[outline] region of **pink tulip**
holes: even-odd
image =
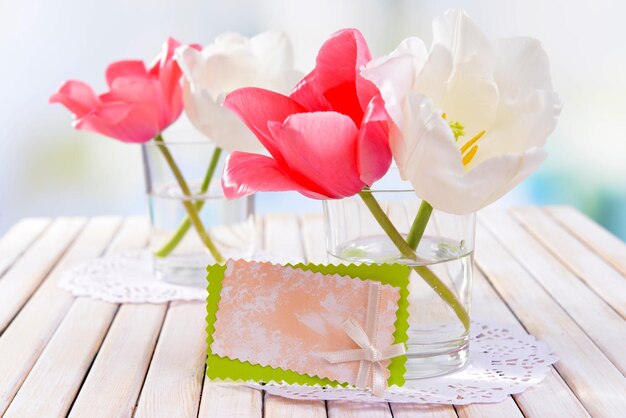
[[[183,109],[180,79],[181,71],[173,56],[173,52],[181,43],[169,37],[163,47],[162,51],[148,70],[141,60],[130,60],[114,62],[106,69],[106,80],[109,87],[109,91],[97,96],[91,87],[84,82],[71,80],[64,83],[56,93],[50,97],[49,102],[62,104],[73,113],[75,119],[73,125],[76,129],[91,131],[126,142],[137,143],[147,142],[165,129],[179,117]]]
[[[235,198],[261,191],[282,191],[295,190],[306,196],[317,199],[340,198],[354,195],[383,176],[389,168],[391,161],[387,124],[390,120],[378,91],[374,85],[360,76],[360,67],[371,59],[367,45],[360,32],[354,29],[337,31],[323,46],[318,53],[315,69],[300,82],[289,96],[258,88],[244,88],[234,91],[226,97],[224,105],[238,114],[269,152],[272,157],[235,151],[227,161],[222,180],[223,189],[227,198]]]

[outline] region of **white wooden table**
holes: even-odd
[[[543,383],[498,404],[429,407],[397,404],[362,404],[328,401],[292,401],[247,388],[218,385],[204,379],[205,343],[204,321],[205,311],[203,303],[134,304],[117,305],[87,298],[76,298],[56,287],[60,271],[96,256],[145,247],[149,231],[146,219],[101,217],[91,218],[24,219],[16,224],[0,241],[0,413],[7,417],[198,417],[458,417],[626,417],[626,327],[624,321],[626,306],[626,245],[573,208],[557,207],[545,209],[487,210],[479,216],[473,314],[520,326],[549,344],[561,358]],[[322,215],[270,215],[260,221],[265,246],[296,259],[325,262]]]

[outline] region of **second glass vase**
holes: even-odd
[[[424,233],[415,252],[416,260],[404,256],[377,221],[361,197],[357,195],[349,198],[324,201],[324,209],[328,256],[331,263],[402,263],[413,267],[409,279],[409,326],[407,348],[406,379],[410,380],[441,375],[457,370],[465,365],[468,357],[469,343],[469,319],[465,325],[458,314],[462,310],[467,316],[470,308],[475,227],[475,215],[453,215],[434,210],[430,216]],[[422,202],[408,185],[399,181],[399,177],[390,183],[389,178],[379,183],[389,186],[367,191],[378,203],[397,231],[405,240]],[[457,304],[456,310],[423,277],[425,273],[436,278],[441,286],[445,286]]]

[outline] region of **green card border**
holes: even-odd
[[[211,379],[238,381],[273,382],[303,385],[340,386],[348,386],[347,384],[324,378],[302,374],[289,370],[260,365],[219,356],[211,352],[211,346],[215,329],[215,323],[226,265],[213,264],[207,267],[207,274],[208,286],[206,327],[207,337],[207,365],[206,376]],[[373,280],[400,288],[400,295],[396,316],[394,338],[394,343],[403,343],[406,347],[408,326],[408,288],[410,268],[404,265],[396,264],[325,265],[325,264],[300,263],[283,265],[287,267],[326,274],[337,274],[363,280]],[[388,382],[389,386],[395,385],[402,386],[405,382],[404,376],[405,372],[406,355],[392,358],[389,365],[390,375]]]

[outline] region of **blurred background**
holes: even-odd
[[[270,28],[287,31],[293,41],[297,68],[307,73],[313,67],[316,51],[331,33],[346,26],[361,29],[375,57],[388,52],[407,36],[417,35],[430,44],[432,19],[451,7],[464,7],[490,37],[524,35],[539,38],[550,56],[554,85],[564,104],[559,124],[548,142],[549,159],[536,174],[497,204],[502,205],[539,204],[571,204],[580,209],[626,240],[626,26],[623,21],[626,3],[617,1],[513,0],[486,1],[346,0],[265,0],[261,1],[165,0],[110,0],[103,2],[76,0],[32,0],[19,2],[1,0],[0,5],[0,98],[0,234],[20,217],[33,216],[119,214],[147,214],[140,148],[71,128],[71,116],[61,105],[49,106],[46,101],[64,79],[83,79],[100,91],[105,88],[104,70],[111,61],[136,57],[151,61],[169,34],[184,42],[209,43],[223,31],[237,31],[249,36]],[[261,195],[257,200],[258,212],[291,209],[298,211],[321,210],[321,204],[292,193]],[[183,120],[170,128],[169,136],[196,135]]]

